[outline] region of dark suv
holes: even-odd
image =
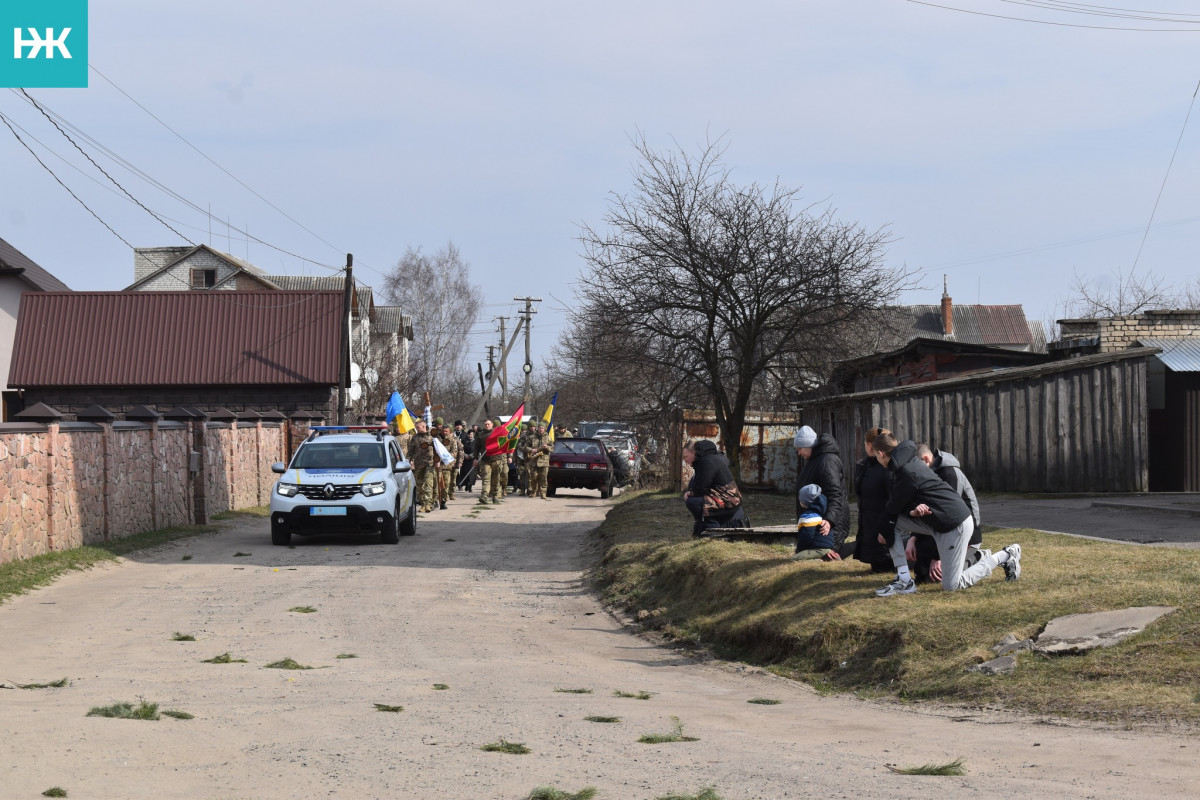
[[[605,444],[600,439],[570,438],[556,438],[550,457],[547,494],[554,495],[559,488],[599,490],[601,497],[606,499],[611,497],[613,489],[613,470]]]

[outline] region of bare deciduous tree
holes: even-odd
[[[608,363],[610,376],[624,357],[625,372],[683,393],[702,392],[713,406],[734,474],[746,411],[768,378],[794,386],[826,364],[842,333],[909,285],[911,273],[883,264],[889,234],[840,220],[831,209],[797,208],[798,190],[781,186],[737,185],[732,180],[719,145],[711,142],[695,154],[655,151],[641,137],[634,142],[639,158],[629,194],[612,193],[603,231],[585,225],[581,234],[586,264],[577,291],[580,302],[573,325]]]
[[[1070,296],[1065,305],[1066,314],[1071,318],[1088,319],[1134,315],[1149,309],[1173,308],[1180,300],[1180,295],[1162,278],[1151,271],[1139,275],[1131,270],[1127,274],[1116,267],[1109,275],[1098,277],[1085,276],[1075,271]]]
[[[428,391],[436,398],[451,378],[464,372],[468,333],[477,320],[482,306],[482,291],[470,279],[470,266],[456,246],[451,242],[431,255],[423,253],[420,248],[409,247],[385,278],[382,292],[388,302],[411,310],[414,338],[410,350],[407,393]]]

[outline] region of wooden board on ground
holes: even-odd
[[[729,541],[744,541],[771,544],[783,543],[794,544],[797,534],[795,525],[786,524],[773,526],[759,526],[744,528],[713,528],[706,531],[702,537]]]

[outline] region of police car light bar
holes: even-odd
[[[388,426],[384,425],[374,425],[370,426],[364,425],[356,426],[314,426],[310,427],[309,431],[345,431],[350,430],[373,431],[384,431],[388,430]]]

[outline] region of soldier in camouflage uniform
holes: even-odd
[[[517,469],[516,489],[518,494],[530,496],[529,465],[526,455],[528,442],[534,434],[531,428],[523,427],[514,455],[514,463]]]
[[[531,434],[525,441],[525,461],[529,483],[528,496],[547,499],[547,484],[550,455],[552,444],[544,425],[538,425],[536,432]]]
[[[440,462],[432,445],[433,437],[427,430],[424,419],[417,419],[416,430],[408,444],[407,457],[412,465],[420,510],[427,513],[432,510],[434,502],[434,486],[436,465]]]
[[[495,428],[491,419],[485,421],[484,426],[475,439],[475,457],[478,474],[482,482],[478,503],[486,504],[490,501],[496,504],[500,503],[504,490],[503,477],[501,467],[505,462],[507,457],[503,455],[486,456],[486,442]]]
[[[438,438],[441,443],[455,460],[449,465],[442,464],[439,460],[437,467],[437,484],[439,508],[444,510],[447,506],[447,500],[454,500],[454,490],[458,472],[463,460],[463,448],[459,438],[453,434],[452,427],[448,424],[443,424]]]

